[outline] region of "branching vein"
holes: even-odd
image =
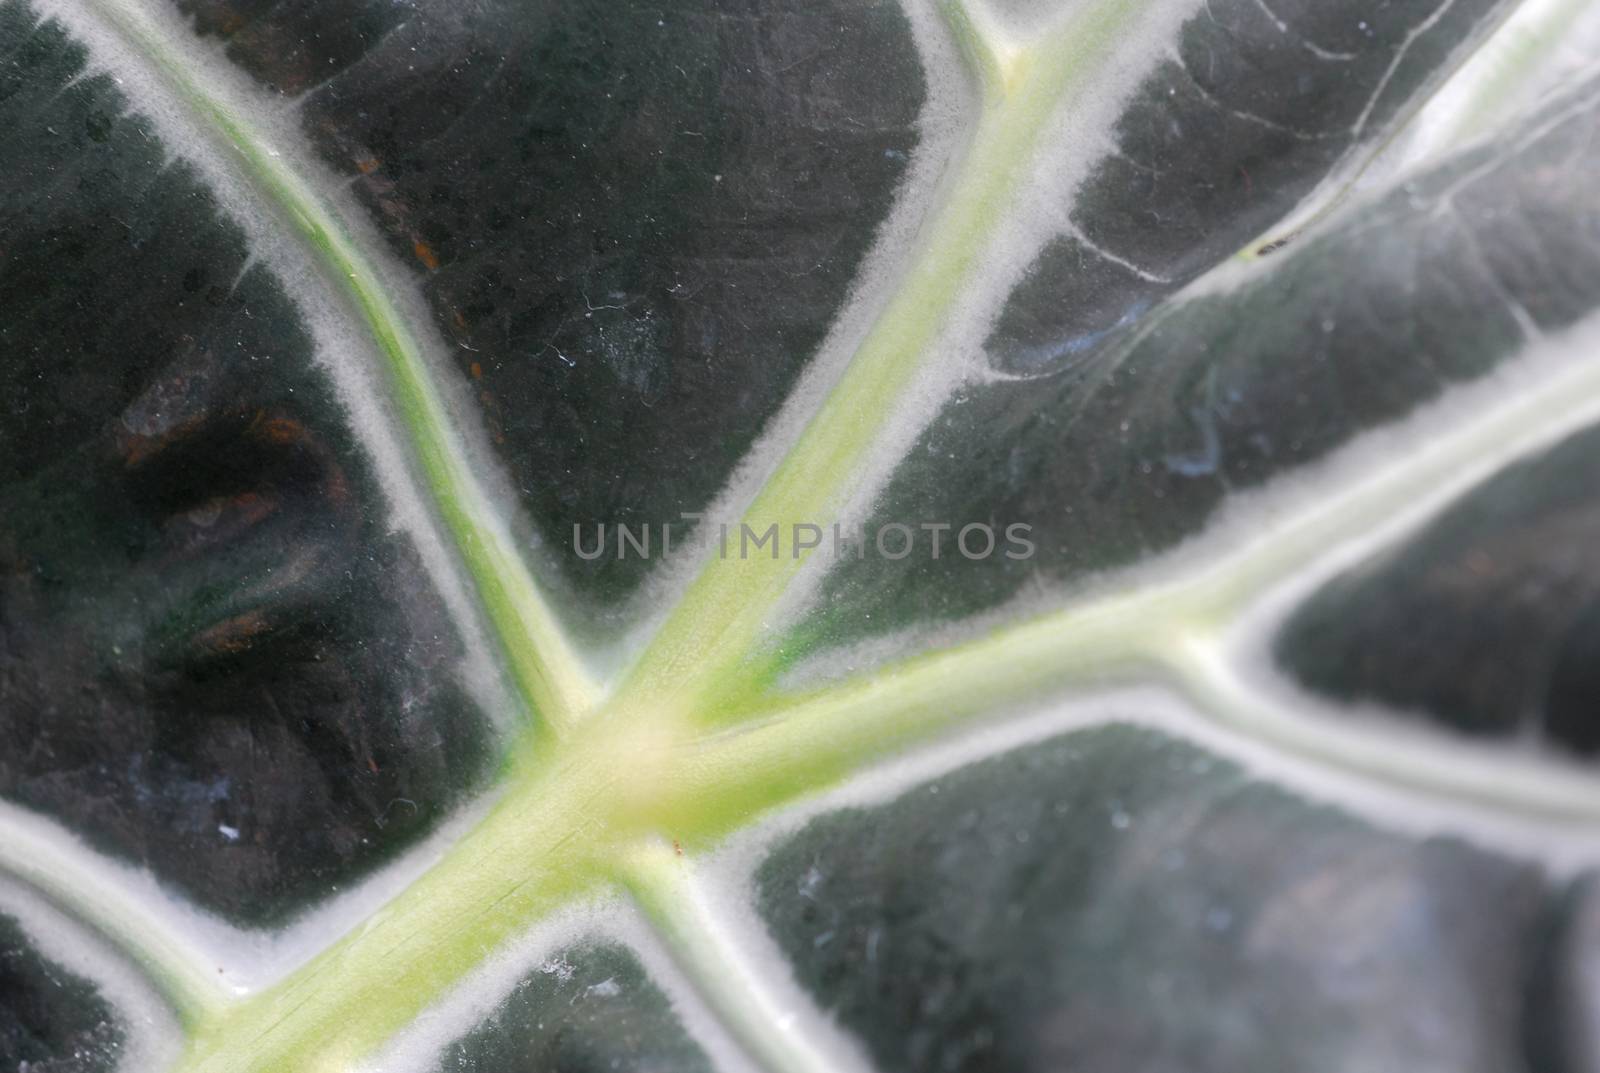
[[[759,815],[954,724],[1047,689],[1153,679],[1176,683],[1210,713],[1284,748],[1435,792],[1563,818],[1600,816],[1600,790],[1533,770],[1509,777],[1493,765],[1456,764],[1426,750],[1386,757],[1337,727],[1310,727],[1226,662],[1228,633],[1264,595],[1375,531],[1398,532],[1489,473],[1600,416],[1600,363],[1559,361],[1373,477],[1351,481],[1331,467],[1314,502],[1280,511],[1266,531],[1214,553],[1190,558],[1164,580],[1094,600],[802,697],[765,697],[768,709],[728,730],[727,708],[752,697],[746,665],[780,599],[804,563],[800,558],[717,559],[705,567],[613,698],[603,698],[487,502],[423,354],[421,333],[400,310],[336,209],[268,147],[268,139],[188,72],[125,0],[85,0],[88,6],[153,65],[209,129],[240,154],[250,178],[343,288],[382,354],[422,473],[500,640],[507,672],[537,722],[540,745],[511,757],[504,797],[438,864],[363,925],[277,985],[244,1001],[223,1003],[188,946],[114,897],[101,904],[60,887],[72,870],[32,845],[0,861],[33,881],[126,943],[137,961],[162,980],[195,1029],[185,1070],[209,1073],[341,1069],[365,1057],[521,929],[563,904],[625,885],[651,915],[683,965],[751,1053],[777,1073],[819,1073],[830,1066],[819,1052],[774,1030],[782,1018],[762,989],[741,986],[738,955],[705,919],[671,843],[702,850]],[[1045,124],[1065,97],[1093,85],[1116,37],[1153,0],[1093,0],[1024,49],[953,0],[942,7],[984,89],[987,105],[959,171],[930,215],[921,245],[840,381],[744,515],[751,528],[835,519],[854,488],[855,474],[939,338],[941,320],[975,273]]]
[[[505,665],[518,692],[541,730],[558,733],[591,704],[599,691],[488,500],[451,421],[414,327],[388,294],[372,261],[362,252],[336,208],[314,190],[239,110],[206,91],[127,0],[91,0],[90,7],[110,29],[150,62],[169,85],[202,119],[200,126],[222,138],[244,160],[244,172],[320,260],[330,278],[342,286],[388,366],[390,381],[421,471],[439,514],[472,578],[486,614],[502,643]]]

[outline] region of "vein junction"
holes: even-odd
[[[672,884],[672,865],[656,852],[665,838],[691,851],[708,847],[764,810],[827,785],[864,763],[981,711],[996,696],[1152,667],[1194,635],[1207,635],[1267,579],[1219,569],[1197,585],[1168,586],[1079,608],[800,699],[730,730],[709,729],[754,694],[743,676],[762,626],[802,566],[792,558],[711,561],[615,692],[608,696],[593,682],[500,529],[464,458],[414,332],[331,209],[266,146],[266,140],[213,99],[113,0],[95,0],[211,127],[241,152],[251,179],[340,281],[384,357],[421,470],[446,528],[460,550],[529,717],[521,747],[512,750],[503,799],[438,864],[366,922],[276,986],[238,1002],[192,1004],[186,1073],[342,1070],[357,1065],[531,923],[570,901],[624,888],[648,905]],[[999,39],[957,4],[943,5],[984,97],[980,122],[915,257],[837,386],[745,514],[754,530],[787,518],[836,517],[857,470],[937,336],[941,318],[977,268],[1003,207],[1061,101],[1091,84],[1113,41],[1153,0],[1094,0],[1026,46]],[[1387,488],[1369,512],[1408,490]],[[1329,535],[1313,527],[1303,544]],[[1153,641],[1149,623],[1168,624]]]

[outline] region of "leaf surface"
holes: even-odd
[[[1600,82],[1569,46],[1600,32],[1600,9],[1577,0],[903,2],[483,3],[251,0],[0,0],[0,716],[0,1058],[47,1069],[346,1070],[1480,1070],[1567,1073],[1596,1065],[1593,894],[1600,792],[1590,763],[1595,627],[1588,462],[1600,422],[1593,136]]]

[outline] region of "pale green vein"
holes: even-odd
[[[625,779],[642,777],[617,743],[585,745],[581,732],[542,751],[479,825],[448,851],[444,859],[362,924],[281,983],[222,1012],[193,1034],[185,1073],[347,1073],[533,921],[598,890],[604,875],[596,863],[614,852],[606,823],[627,801]]]
[[[962,724],[996,717],[1012,704],[1041,698],[1071,687],[1092,688],[1135,680],[1155,666],[1148,652],[1177,635],[1188,609],[1177,593],[1154,591],[1105,601],[997,632],[969,643],[920,656],[805,695],[778,700],[767,715],[685,747],[673,763],[672,795],[657,804],[657,814],[668,829],[685,832],[685,844],[698,848],[715,842],[779,803],[832,784],[867,765],[889,757]]]
[[[768,986],[715,914],[695,889],[689,861],[662,842],[650,840],[622,855],[619,870],[628,890],[666,942],[671,955],[733,1037],[768,1073],[839,1073],[806,1033],[806,1022],[786,1015]]]
[[[1377,536],[1395,540],[1482,480],[1600,419],[1600,363],[1587,359],[1600,332],[1600,320],[1592,320],[1562,338],[1546,341],[1541,368],[1461,390],[1385,436],[1405,444],[1403,458],[1351,479],[1349,458],[1328,463],[1326,476],[1300,491],[1298,509],[1259,510],[1262,530],[1249,539],[1211,542],[1212,554],[1186,559],[1168,580],[1152,581],[851,679],[773,709],[764,721],[710,740],[680,762],[678,784],[686,800],[698,800],[700,784],[716,785],[729,819],[760,807],[782,788],[792,792],[827,781],[949,727],[1054,689],[1151,679],[1171,681],[1194,699],[1203,714],[1252,738],[1377,781],[1464,802],[1490,804],[1520,814],[1591,823],[1600,817],[1600,787],[1592,773],[1534,759],[1513,760],[1496,750],[1464,750],[1436,735],[1432,743],[1411,737],[1398,748],[1375,727],[1297,711],[1247,681],[1218,654],[1227,634],[1261,598],[1324,559]],[[1359,465],[1365,444],[1347,451]]]
[[[389,381],[419,467],[435,507],[463,561],[500,647],[512,683],[543,731],[559,732],[593,704],[599,691],[491,507],[450,418],[414,331],[335,208],[288,164],[289,157],[272,150],[269,137],[204,87],[134,7],[122,0],[88,0],[106,24],[157,70],[173,92],[193,109],[201,127],[218,133],[243,161],[243,171],[343,287],[385,360]]]
[[[985,76],[988,100],[948,196],[936,212],[897,292],[890,298],[837,385],[745,513],[741,523],[759,535],[775,525],[781,535],[797,523],[829,524],[838,518],[875,441],[892,418],[907,387],[926,363],[940,359],[933,345],[970,277],[980,268],[992,234],[1037,145],[1043,127],[1066,96],[1089,89],[1115,52],[1114,41],[1148,0],[1095,0],[1032,46],[1005,53],[978,39],[977,23],[958,17],[954,29]],[[667,708],[712,720],[719,717],[714,687],[734,679],[806,556],[783,553],[777,557],[728,555],[713,558],[696,578],[624,683],[618,708]]]
[[[105,863],[57,827],[6,803],[0,803],[0,869],[25,883],[110,939],[159,986],[185,1026],[192,1028],[215,1016],[228,1001],[215,970],[190,938],[146,904],[140,892],[106,875]]]
[[[1004,95],[1007,76],[1017,53],[992,25],[987,25],[982,13],[961,0],[938,0],[938,8],[979,88],[988,102],[998,101]]]

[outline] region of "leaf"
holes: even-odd
[[[470,383],[486,434],[554,569],[608,620],[649,568],[644,558],[583,560],[569,553],[572,526],[673,523],[710,502],[784,398],[831,325],[916,146],[923,80],[906,17],[894,3],[786,3],[752,10],[708,0],[688,5],[586,3],[543,12],[511,2],[473,8],[297,5],[258,14],[249,3],[185,3],[203,30],[227,42],[228,55],[273,89],[290,92],[319,159],[347,182],[391,249],[420,280],[427,309],[452,347],[451,363]]]
[[[1586,463],[1594,455],[1595,433],[1585,430],[1534,459],[1512,467],[1474,491],[1405,544],[1387,549],[1383,557],[1331,581],[1300,609],[1277,642],[1285,663],[1310,684],[1336,695],[1359,695],[1455,724],[1465,731],[1490,735],[1533,734],[1587,754],[1596,748],[1589,677],[1595,664],[1594,592],[1583,560],[1561,551],[1588,546],[1593,495]],[[1402,634],[1389,625],[1391,619],[1428,626]],[[1368,639],[1392,638],[1382,651]],[[1461,628],[1467,622],[1481,623],[1474,631]]]
[[[128,113],[109,76],[86,74],[84,52],[57,27],[32,28],[23,7],[4,8],[13,82],[3,106],[12,130],[5,166],[7,355],[6,486],[0,497],[1,612],[8,748],[0,783],[8,799],[58,818],[100,847],[147,865],[213,909],[255,921],[281,918],[416,839],[480,780],[490,732],[464,689],[461,642],[410,538],[383,525],[377,480],[313,355],[313,332],[191,167],[166,158],[141,117]]]
[[[0,1008],[0,1057],[10,1067],[21,1069],[67,1068],[56,1063],[57,1058],[73,1062],[72,1069],[113,1069],[124,1031],[112,1020],[111,1012],[89,982],[44,960],[32,946],[14,920],[0,916],[0,994],[5,994],[5,1006]]]
[[[447,1047],[437,1069],[506,1068],[610,1069],[634,1065],[666,1071],[698,1071],[710,1068],[705,1055],[684,1033],[664,995],[650,982],[637,958],[624,947],[590,944],[560,951],[523,979],[492,1019]],[[546,1022],[561,1026],[555,1031],[540,1031]]]
[[[1542,335],[1571,327],[1594,307],[1584,174],[1592,83],[1543,109],[1524,134],[1452,158],[1230,281],[1221,280],[1148,313],[1128,314],[1150,298],[1129,296],[1093,331],[1031,321],[1028,330],[1052,356],[962,389],[944,406],[899,466],[866,528],[870,533],[895,519],[1001,520],[1031,525],[1038,553],[1023,560],[995,553],[951,575],[926,554],[910,565],[847,562],[830,580],[824,605],[848,635],[874,624],[958,617],[1000,602],[1038,578],[1082,584],[1087,575],[1140,562],[1199,532],[1236,494],[1282,476],[1521,354]],[[989,344],[991,356],[1027,350],[1007,333],[1030,301],[1058,318],[1078,315],[1049,268],[1094,276],[1094,265],[1064,247],[1035,268],[1011,299]],[[1129,276],[1136,293],[1164,289]]]
[[[1600,419],[1593,141],[1600,81],[1584,51],[1600,15],[1586,0],[1083,0],[1079,3],[699,0],[687,5],[208,0],[0,0],[0,389],[0,1045],[19,1068],[207,1071],[584,1069],[963,1070],[1594,1069],[1592,877],[1600,788],[1588,760],[1594,632],[1586,464]]]
[[[1332,1069],[1403,1063],[1407,1069],[1516,1069],[1520,1044],[1516,989],[1537,971],[1531,925],[1541,908],[1538,880],[1529,870],[1452,842],[1399,840],[1265,787],[1231,764],[1148,731],[1114,726],[1041,742],[924,783],[887,804],[826,814],[781,844],[758,871],[762,909],[808,991],[862,1037],[882,1069],[1279,1069],[1296,1064]]]

